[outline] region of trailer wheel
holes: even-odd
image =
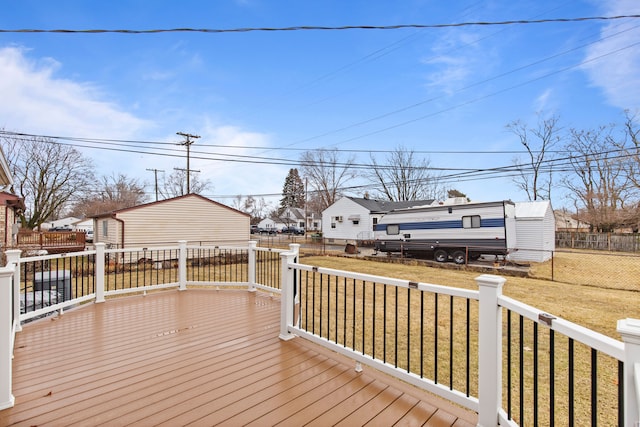
[[[438,262],[446,262],[448,259],[448,252],[442,249],[439,249],[434,252],[434,260]]]
[[[466,253],[462,251],[455,251],[452,256],[453,260],[456,264],[465,264],[466,262]]]

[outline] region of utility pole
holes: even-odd
[[[158,201],[158,172],[164,172],[164,170],[152,169],[147,168],[147,169],[145,170],[154,172],[155,178],[155,200]]]
[[[174,168],[174,170],[187,172],[186,173],[187,175],[187,185],[189,185],[189,174],[192,172],[202,172],[199,170],[190,170],[182,168]],[[189,187],[187,187],[187,193],[185,194],[190,194]]]
[[[187,175],[187,194],[190,194],[190,147],[193,143],[192,138],[195,139],[200,138],[200,136],[190,134],[181,132],[177,132],[177,136],[178,135],[185,137],[185,141],[179,145],[185,145],[187,149],[187,169],[186,167]]]

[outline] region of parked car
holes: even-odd
[[[85,241],[91,243],[93,242],[93,230],[87,230],[85,233]]]
[[[251,225],[250,228],[250,234],[254,234],[259,233],[260,230],[258,226],[256,225]]]
[[[277,230],[274,228],[260,228],[259,230],[259,234],[269,234],[267,235],[277,234]]]
[[[303,235],[305,234],[305,230],[299,227],[291,226],[289,227],[284,227],[281,232],[283,234]]]

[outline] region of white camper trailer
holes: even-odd
[[[405,255],[423,258],[432,257],[439,262],[445,262],[450,259],[459,264],[463,264],[468,260],[478,259],[483,254],[506,256],[516,246],[515,205],[512,201],[499,201],[497,202],[473,203],[401,209],[391,211],[380,218],[374,230],[375,246],[376,251],[385,252],[400,252]]]

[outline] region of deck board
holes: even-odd
[[[251,425],[255,426],[342,425],[420,425],[468,427],[475,424],[476,415],[370,368],[358,373],[352,360],[299,338],[288,341],[279,340],[280,299],[263,293],[234,290],[221,291],[190,289],[186,291],[169,291],[112,299],[102,304],[88,304],[66,312],[61,316],[41,319],[25,325],[16,338],[13,378],[14,407],[0,412],[0,425],[13,426],[103,425],[108,426]]]

